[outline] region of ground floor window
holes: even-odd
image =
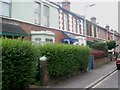
[[[55,34],[53,32],[47,31],[31,31],[31,40],[33,44],[42,44],[51,43],[55,42]]]

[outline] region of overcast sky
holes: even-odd
[[[110,29],[117,30],[118,32],[118,0],[69,0],[71,3],[71,11],[75,12],[81,15],[84,15],[84,7],[87,5],[94,3],[96,5],[92,7],[88,7],[86,10],[86,17],[89,21],[91,17],[96,17],[97,19],[98,26],[99,25],[103,27],[107,26],[106,25],[106,24],[110,26]],[[53,1],[57,2],[60,1],[64,1],[62,0],[50,0]]]

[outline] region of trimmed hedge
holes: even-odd
[[[103,42],[95,42],[97,43],[93,44],[93,48],[98,50],[102,50],[103,51],[108,52],[108,48],[107,43]]]
[[[14,90],[16,88],[22,89],[24,86],[29,85],[33,82],[34,82],[35,77],[36,73],[36,66],[38,58],[37,50],[35,48],[29,41],[22,40],[10,39],[4,38],[6,39],[2,39],[2,90]]]
[[[78,71],[87,70],[85,69],[89,66],[90,58],[90,48],[88,47],[75,45],[57,44],[54,43],[54,44],[39,45],[35,46],[31,44],[31,42],[23,40],[9,39],[5,38],[3,39],[2,40],[2,81],[3,79],[2,86],[3,86],[2,90],[14,90],[15,88],[19,88],[23,89],[25,85],[30,85],[31,83],[35,84],[40,82],[41,83],[42,81],[41,76],[42,72],[40,72],[39,62],[39,58],[44,55],[48,58],[48,66],[49,76],[54,78],[63,77],[66,75],[70,75],[75,72]],[[36,80],[37,78],[37,82]]]
[[[91,52],[91,53],[94,57],[94,59],[97,59],[105,57],[105,52],[100,50],[94,50],[94,48]]]
[[[0,37],[0,89],[1,90],[2,88],[2,42],[1,41],[2,41]]]
[[[62,77],[66,75],[69,75],[76,71],[81,71],[87,68],[89,64],[90,60],[90,49],[89,47],[81,46],[74,45],[58,44],[45,44],[47,45],[40,46],[38,47],[42,56],[45,55],[48,59],[48,66],[49,76],[52,77]]]

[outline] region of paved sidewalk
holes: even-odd
[[[57,84],[58,85],[52,86],[49,87],[51,88],[85,88],[86,87],[97,80],[103,76],[107,74],[117,68],[116,67],[114,60],[113,62],[111,62],[101,66],[101,67],[89,70],[88,72],[78,75],[76,75],[62,82]]]

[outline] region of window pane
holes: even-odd
[[[64,14],[64,30],[68,30],[68,24],[67,15]]]
[[[41,4],[36,2],[35,5],[35,11],[36,13],[40,13],[41,11]]]
[[[10,4],[11,2],[11,0],[2,0],[2,2],[5,2]]]
[[[45,41],[49,42],[53,42],[53,39],[45,39]]]
[[[96,27],[94,27],[94,37],[96,37]]]
[[[74,30],[75,33],[76,31],[76,19],[74,17],[73,21],[74,25],[73,24]]]
[[[40,24],[40,17],[38,13],[34,13],[35,21],[36,24]]]
[[[80,30],[80,22],[81,21],[77,20],[77,33],[78,33],[82,32]]]
[[[44,6],[44,26],[49,26],[49,7],[45,5]]]
[[[34,12],[35,22],[36,24],[40,24],[41,18],[41,4],[36,2],[35,3],[35,7]]]
[[[41,41],[41,38],[35,38],[36,41]]]
[[[87,23],[86,31],[86,35],[89,35],[88,25]]]
[[[92,36],[92,26],[90,24],[90,36]]]
[[[44,6],[44,16],[49,16],[49,7],[45,5]]]
[[[2,2],[0,2],[0,15],[2,15]]]
[[[3,2],[2,5],[2,14],[5,16],[10,16],[10,4],[6,3]]]

